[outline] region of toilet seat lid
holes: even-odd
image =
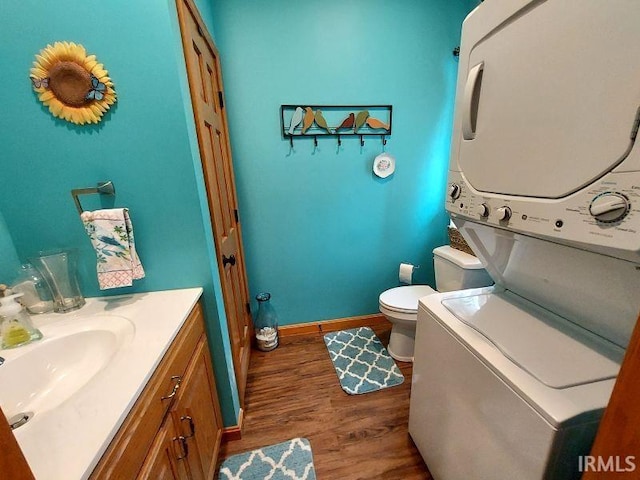
[[[404,313],[416,313],[418,308],[418,302],[420,298],[437,292],[427,285],[413,285],[411,286],[403,286],[394,288],[387,290],[380,295],[379,300],[380,306],[393,311]]]

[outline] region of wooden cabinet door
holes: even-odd
[[[236,193],[226,115],[224,108],[222,79],[218,52],[192,0],[176,0],[188,76],[192,104],[194,112],[201,161],[204,174],[216,250],[218,254],[218,264],[230,337],[236,379],[238,386],[241,407],[243,404],[253,331],[249,302],[240,224],[238,214]]]
[[[131,479],[138,473],[150,450],[158,431],[166,420],[174,401],[172,393],[177,383],[184,376],[192,359],[193,353],[200,342],[205,338],[202,306],[198,302],[168,350],[105,453],[91,475],[90,480]]]
[[[193,479],[205,478],[209,479],[213,478],[221,440],[223,427],[209,352],[204,336],[196,348],[190,365],[183,379],[175,404],[171,412],[178,434],[186,439],[188,454],[186,460]]]
[[[8,422],[1,409],[0,410],[0,476],[16,480],[34,480],[34,477],[26,460],[20,448]]]
[[[151,447],[140,472],[137,479],[160,480],[182,480],[190,478],[185,456],[186,450],[184,446],[186,440],[179,437],[171,420],[171,418],[167,418],[157,435]]]

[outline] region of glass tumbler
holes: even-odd
[[[22,293],[23,295],[19,300],[27,309],[30,314],[37,314],[46,313],[53,310],[54,306],[50,289],[43,277],[30,263],[21,265],[18,277],[11,288],[14,293]]]
[[[74,249],[49,252],[41,252],[39,257],[29,258],[30,262],[41,274],[52,292],[55,312],[64,313],[81,308],[85,304],[85,300],[80,290],[77,278],[77,251]]]

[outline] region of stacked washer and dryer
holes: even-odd
[[[617,0],[486,0],[469,15],[463,25],[446,209],[495,282],[494,287],[436,294],[420,299],[408,430],[436,480],[482,480],[579,479],[580,456],[588,455],[600,419],[607,404],[640,307],[640,143],[636,140],[640,118],[640,2]]]

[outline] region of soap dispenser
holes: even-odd
[[[20,346],[42,338],[42,333],[34,327],[28,314],[23,306],[14,299],[22,296],[24,294],[20,293],[0,298],[0,318],[1,324],[0,328],[1,340],[1,348],[6,349]]]

